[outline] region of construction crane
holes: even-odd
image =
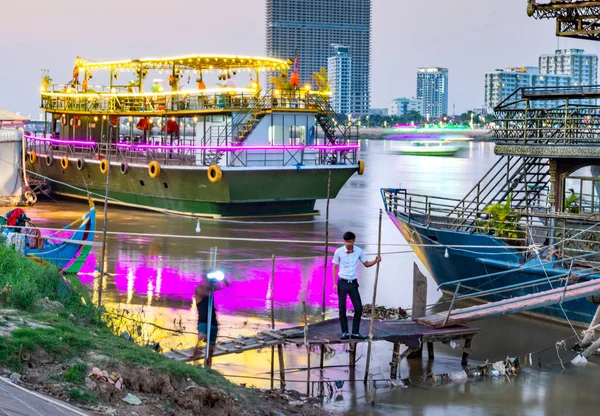
[[[600,41],[600,1],[578,0],[550,0],[540,1],[528,0],[527,12],[529,16],[538,19],[556,19],[556,35],[560,37],[565,37]]]

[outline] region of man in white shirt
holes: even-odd
[[[344,340],[351,339],[366,339],[366,337],[360,334],[360,322],[363,308],[358,287],[358,264],[361,263],[366,267],[371,267],[381,261],[381,257],[377,256],[373,261],[367,261],[366,256],[360,248],[354,245],[356,235],[351,232],[346,232],[343,236],[344,242],[344,246],[336,250],[333,259],[333,289],[338,291],[339,309],[339,316],[342,332],[340,339]],[[349,294],[354,310],[354,316],[352,324],[352,333],[348,334],[348,320],[346,314],[346,298]]]

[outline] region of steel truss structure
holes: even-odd
[[[542,3],[532,0],[528,0],[527,12],[529,16],[538,19],[556,19],[556,36],[592,40],[600,40],[600,1],[572,1],[552,0],[546,3]]]

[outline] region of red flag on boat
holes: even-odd
[[[290,77],[290,84],[298,88],[300,87],[299,65],[298,55],[296,51],[296,53],[293,69],[292,73]]]
[[[136,128],[143,131],[146,131],[148,128],[149,123],[147,118],[141,118],[136,125]]]

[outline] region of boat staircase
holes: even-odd
[[[542,158],[515,156],[502,156],[489,170],[484,176],[446,216],[453,219],[452,224],[459,228],[469,229],[473,226],[474,222],[487,206],[497,203],[504,203],[510,199],[512,209],[525,210],[546,208],[545,204],[549,188],[550,174],[549,159]]]
[[[351,134],[351,127],[347,125],[346,120],[342,119],[329,105],[326,101],[321,98],[315,99],[315,104],[318,111],[316,117],[317,122],[323,131],[326,143],[331,144],[347,144]]]
[[[272,92],[268,92],[257,100],[245,111],[239,112],[234,114],[230,123],[223,127],[213,129],[212,127],[208,129],[203,140],[204,146],[241,146],[264,117],[270,114],[279,107],[280,100],[274,100]],[[324,134],[323,142],[327,145],[349,144],[352,140],[358,138],[352,136],[352,130],[338,114],[333,110],[325,99],[318,95],[311,95],[307,103],[307,108],[316,110],[315,117]],[[203,163],[207,165],[219,164],[225,152],[217,150],[210,150],[204,152]],[[339,158],[338,152],[324,150],[320,151],[320,164],[337,164],[343,162]]]
[[[222,127],[215,128],[210,127],[204,137],[203,142],[204,146],[216,146],[241,145],[264,116],[271,113],[272,109],[268,107],[269,95],[266,95],[255,101],[246,111],[235,113],[229,123]],[[209,150],[204,153],[203,163],[208,166],[219,164],[225,152],[217,150]]]
[[[237,115],[232,122],[232,126],[234,126],[235,134],[235,144],[242,144],[247,138],[251,132],[265,116],[272,113],[272,108],[267,104],[270,100],[268,96],[264,96],[259,100],[257,101],[255,105],[246,112]]]

